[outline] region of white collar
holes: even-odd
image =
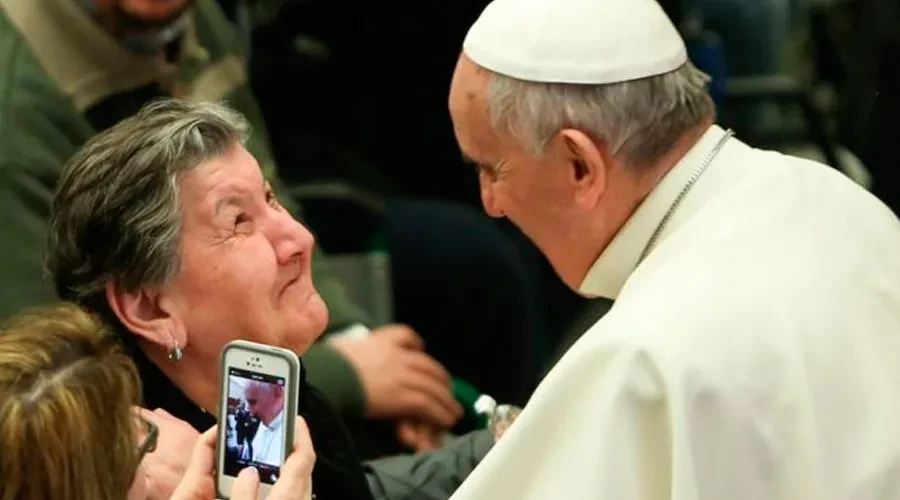
[[[639,259],[651,237],[697,167],[722,138],[727,131],[714,124],[670,171],[665,175],[618,232],[591,267],[579,287],[579,293],[589,297],[601,297],[616,299],[627,280],[637,267]]]
[[[266,429],[272,431],[279,429],[283,422],[283,410],[281,410],[271,421],[268,426],[263,423],[263,425]]]

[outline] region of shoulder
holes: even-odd
[[[592,326],[583,336],[583,346],[590,354],[586,366],[609,366],[631,384],[642,381],[637,387],[655,387],[656,392],[667,399],[692,400],[699,396],[730,395],[754,396],[746,393],[748,380],[755,380],[761,387],[776,388],[780,386],[792,361],[791,337],[777,328],[777,320],[768,320],[778,311],[766,311],[762,301],[757,306],[741,291],[733,295],[721,290],[726,282],[686,275],[679,287],[665,280],[648,282],[649,289],[622,296],[605,317]]]
[[[235,27],[227,18],[218,3],[214,0],[199,0],[196,4],[194,15],[194,20],[197,30],[197,34],[199,41],[204,48],[209,51],[213,60],[217,60],[233,54],[239,49],[238,41]]]
[[[52,100],[54,105],[66,100],[60,91],[55,87],[38,61],[28,43],[5,12],[0,7],[0,65],[3,69],[0,73],[0,104],[4,113],[14,108],[15,104],[28,100],[30,105],[49,105]],[[22,119],[25,115],[14,117]]]
[[[91,132],[81,116],[75,111],[70,102],[51,81],[33,55],[28,45],[2,10],[0,10],[0,93],[0,169],[8,174],[11,170],[20,171],[45,168],[39,175],[52,177],[62,164]]]

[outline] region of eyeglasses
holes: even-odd
[[[139,426],[139,436],[141,443],[138,449],[138,461],[142,460],[145,455],[156,450],[158,435],[158,427],[152,422],[141,416],[138,416]]]

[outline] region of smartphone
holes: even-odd
[[[242,340],[227,343],[221,352],[220,363],[221,374],[216,457],[216,480],[217,498],[230,499],[233,482],[242,469],[253,466],[258,470],[260,479],[259,499],[265,498],[279,476],[284,459],[289,455],[293,444],[300,366],[298,356],[289,350]]]

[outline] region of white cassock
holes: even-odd
[[[657,246],[639,266],[638,256],[693,172],[725,132],[715,125],[649,196],[592,267],[582,285],[582,293],[616,298],[613,309],[582,336],[544,379],[518,420],[451,499],[456,500],[699,500],[900,500],[900,223],[884,205],[836,171],[816,163],[751,148],[732,137],[679,205]]]
[[[253,460],[259,462],[275,466],[280,466],[283,460],[284,445],[283,411],[280,411],[267,426],[261,422],[254,437],[252,443],[253,455]]]

